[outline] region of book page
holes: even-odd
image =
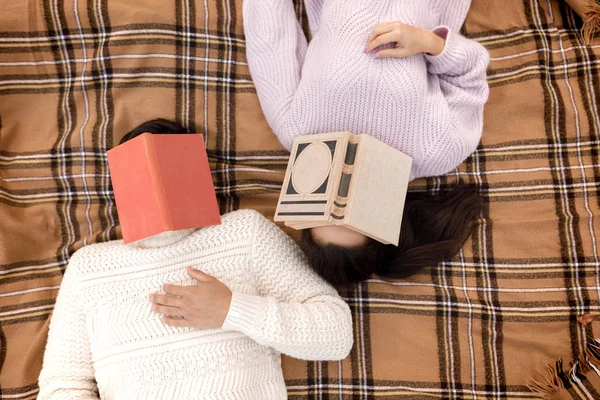
[[[287,223],[286,221],[285,225],[297,230],[301,230],[313,228],[332,224],[328,221],[324,221],[326,222],[299,222]]]
[[[282,221],[291,226],[296,223],[319,222],[329,221],[333,199],[338,188],[341,175],[341,167],[346,149],[346,144],[349,133],[345,132],[335,132],[326,134],[308,135],[295,138],[278,203],[274,218],[275,221]]]
[[[386,243],[398,244],[401,223],[412,163],[411,157],[367,135],[360,135],[363,137],[359,146],[354,168],[346,213],[345,224],[362,233]]]

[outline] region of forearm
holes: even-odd
[[[435,176],[448,173],[475,151],[481,138],[483,126],[483,111],[489,92],[486,76],[486,71],[489,60],[488,52],[479,44],[455,34],[447,43],[441,56],[427,56],[430,61],[429,81],[428,88],[433,91],[427,95],[423,114],[439,116],[425,121],[423,129],[425,134],[438,139],[430,141],[425,151],[425,162],[415,170],[415,176]]]
[[[434,56],[436,56],[442,53],[444,49],[446,43],[445,38],[437,34],[433,31],[423,30],[422,34],[423,48],[422,52]]]
[[[293,97],[298,87],[301,76],[301,70],[307,46],[306,39],[297,20],[292,1],[288,0],[244,0],[243,8],[244,18],[244,27],[246,39],[246,53],[249,67],[264,114],[272,129],[278,134],[281,130],[283,125]]]
[[[426,56],[430,64],[429,71],[430,88],[435,92],[441,91],[444,99],[441,99],[433,93],[427,97],[433,102],[425,106],[438,110],[446,108],[442,118],[442,126],[449,131],[446,135],[451,135],[459,137],[465,136],[464,140],[468,141],[468,147],[471,148],[476,145],[480,138],[483,124],[483,108],[488,98],[489,93],[486,72],[489,61],[489,55],[486,49],[479,44],[454,33],[450,33],[443,51],[439,56]]]
[[[353,340],[351,314],[348,306],[333,287],[329,285],[312,270],[298,245],[277,226],[260,215],[256,214],[252,252],[252,268],[257,296],[234,293],[224,327],[240,331],[256,341],[293,357],[312,360],[335,360],[345,358],[351,349]]]
[[[437,176],[447,174],[458,166],[476,150],[481,137],[481,118],[476,114],[468,124],[464,124],[457,126],[451,123],[449,125],[436,142],[432,143],[431,148],[427,150],[423,161],[412,170],[415,178]]]
[[[271,297],[252,296],[234,293],[229,313],[223,328],[242,332],[260,344],[271,347],[280,352],[296,358],[308,360],[339,360],[345,358],[350,352],[352,345],[352,323],[349,308],[345,302],[337,296],[331,296],[325,295],[313,298],[303,303],[296,302],[292,303],[279,302]]]
[[[459,34],[454,32],[450,32],[446,26],[441,26],[430,32],[444,42],[440,52],[425,55],[429,65],[428,72],[432,74],[439,75],[443,77],[457,78],[473,76],[479,77],[484,76],[489,60],[489,55],[486,49],[474,40],[468,39]],[[440,50],[438,40],[437,45],[432,45],[432,47],[437,46],[435,50]]]
[[[454,110],[448,107],[446,102],[439,101],[427,104],[424,113],[431,113],[434,109],[441,118],[426,122],[423,126],[423,134],[430,138],[424,146],[424,156],[422,162],[415,164],[413,172],[416,178],[443,175],[454,169],[476,150],[482,136],[483,120],[483,103],[478,106],[474,104],[469,108],[460,109],[454,108]]]

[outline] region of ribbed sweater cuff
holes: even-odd
[[[262,297],[258,296],[248,295],[240,293],[233,293],[230,305],[229,311],[222,327],[222,329],[239,331],[243,333],[247,333],[253,330],[257,322],[258,315],[261,305]]]
[[[432,55],[426,54],[425,57],[430,64],[432,69],[431,72],[438,74],[443,74],[456,68],[456,66],[461,66],[466,60],[466,52],[464,46],[460,43],[466,39],[456,33],[450,31],[449,27],[441,26],[434,29],[432,32],[445,40],[445,45],[443,51],[438,55]]]

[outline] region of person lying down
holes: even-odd
[[[75,252],[66,270],[53,313],[39,383],[39,399],[287,399],[287,394],[281,366],[280,353],[305,360],[340,360],[347,356],[353,344],[351,314],[348,306],[335,290],[310,269],[301,250],[286,234],[256,211],[241,210],[222,215],[222,224],[203,228],[165,232],[128,245],[119,240],[89,245]],[[129,140],[142,133],[186,133],[184,128],[168,121],[158,120],[143,124],[123,138]]]
[[[303,0],[312,38],[308,42],[297,19],[293,0],[243,0],[243,13],[248,65],[266,120],[283,146],[290,150],[295,138],[304,135],[346,131],[355,134],[367,134],[412,157],[411,179],[447,174],[475,151],[482,135],[484,106],[489,94],[486,71],[490,58],[486,49],[476,41],[465,38],[459,32],[469,10],[471,0],[439,0],[417,1],[379,0]],[[307,255],[314,268],[331,283],[341,285],[362,281],[375,273],[386,277],[405,278],[423,269],[454,257],[470,234],[482,208],[482,199],[474,188],[463,185],[432,196],[411,193],[407,196],[399,246],[385,245],[343,226],[332,225],[304,230],[303,235]]]

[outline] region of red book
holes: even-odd
[[[112,184],[124,242],[131,243],[167,231],[188,229],[220,224],[221,220],[203,139],[201,134],[155,134],[145,133],[108,151],[107,155]]]

